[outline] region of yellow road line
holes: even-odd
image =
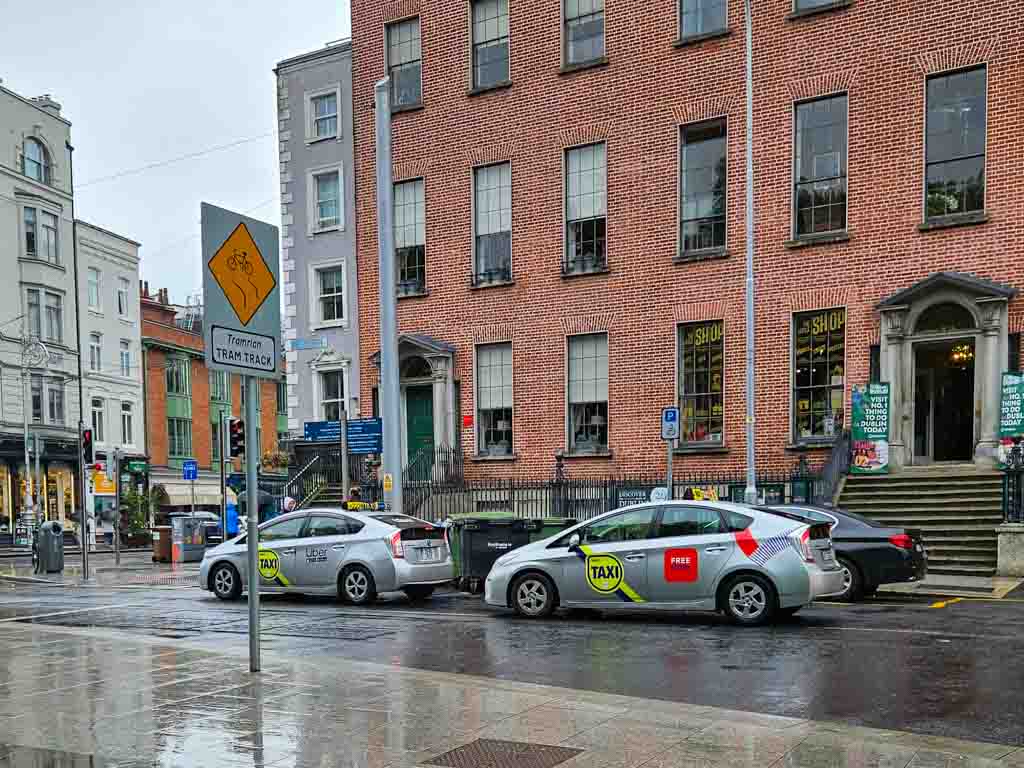
[[[948,600],[935,602],[930,605],[930,608],[937,609],[941,609],[946,607],[949,605],[960,602],[964,599],[960,597],[956,597]]]

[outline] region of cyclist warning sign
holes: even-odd
[[[277,377],[280,361],[280,293],[277,275],[279,263],[279,237],[277,228],[251,218],[204,203],[202,207],[202,244],[204,268],[203,291],[203,322],[207,368],[267,378]]]
[[[241,323],[246,326],[276,286],[276,280],[269,270],[245,223],[241,221],[209,262],[209,268]]]

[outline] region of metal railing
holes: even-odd
[[[456,483],[461,482],[464,476],[464,458],[461,451],[446,445],[422,449],[417,453],[403,471],[403,479],[404,487],[425,483]]]
[[[1020,443],[1016,442],[1008,455],[1003,480],[1003,509],[1004,521],[1008,523],[1024,523],[1024,458]]]
[[[839,437],[833,445],[829,458],[820,470],[814,498],[815,503],[833,505],[836,501],[836,494],[844,477],[849,473],[851,462],[851,451],[852,445],[851,434],[849,430],[843,430]]]

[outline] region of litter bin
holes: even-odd
[[[172,562],[198,562],[202,561],[206,547],[205,538],[205,525],[207,521],[202,518],[186,516],[176,516],[171,518],[172,537]]]
[[[459,589],[476,594],[482,592],[485,579],[497,558],[514,549],[529,543],[531,534],[540,529],[540,521],[534,520],[507,518],[490,519],[476,517],[455,521],[456,534],[459,539]]]
[[[171,563],[172,559],[172,527],[168,525],[166,526],[154,526],[152,530],[153,552],[152,558],[153,562]]]
[[[37,565],[37,573],[58,573],[63,571],[64,565],[64,552],[63,529],[60,523],[56,521],[42,523],[36,533]]]
[[[554,517],[539,519],[540,527],[536,533],[531,534],[530,542],[541,540],[558,534],[562,531],[575,525],[579,522],[576,518]]]

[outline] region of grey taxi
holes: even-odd
[[[258,558],[261,592],[333,595],[353,604],[369,604],[382,592],[403,591],[414,601],[429,597],[435,587],[453,580],[454,566],[443,529],[419,519],[386,511],[354,511],[335,508],[322,508],[298,511],[280,516],[260,526]],[[223,600],[238,599],[247,588],[247,541],[244,535],[206,551],[200,570],[200,586]]]
[[[497,559],[485,582],[485,602],[492,606],[511,607],[521,616],[532,618],[548,616],[559,606],[619,610],[688,610],[721,611],[738,624],[751,625],[763,624],[780,615],[792,615],[814,599],[843,590],[843,573],[835,558],[828,525],[786,518],[744,505],[721,502],[667,501],[629,507],[609,512],[552,537],[516,549]]]

